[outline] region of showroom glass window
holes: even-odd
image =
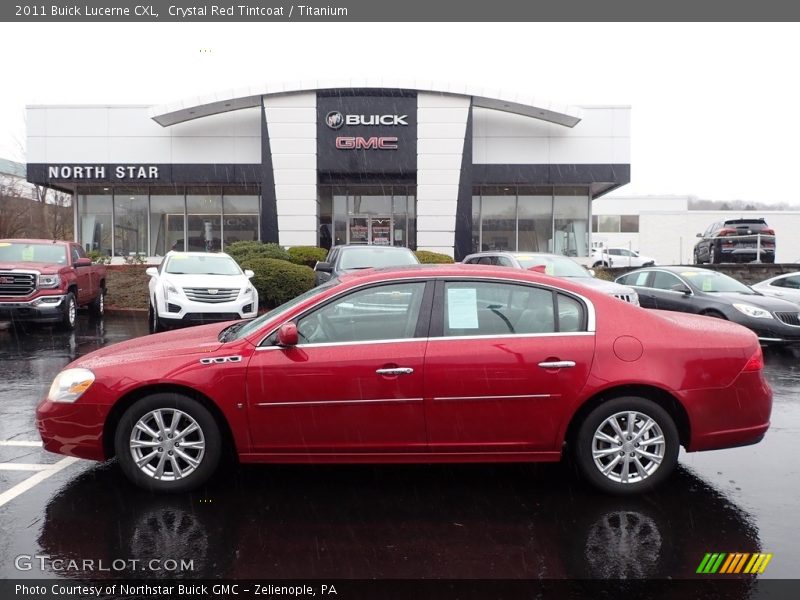
[[[114,187],[114,254],[125,258],[136,257],[144,257],[148,255],[148,191],[137,188]]]
[[[335,343],[406,339],[414,338],[426,282],[415,281],[376,286],[351,293],[324,306],[301,318],[297,324],[300,344],[319,343]]]
[[[553,204],[552,187],[548,186],[543,187],[522,186],[518,187],[518,239],[517,250],[528,252],[548,252],[553,233]]]
[[[588,255],[589,243],[589,218],[590,210],[588,188],[583,186],[574,187],[556,187],[554,197],[554,234],[552,252],[558,254],[574,257],[584,257]]]
[[[113,248],[113,195],[110,187],[99,187],[97,188],[78,188],[78,201],[77,205],[78,215],[78,239],[86,251],[98,251],[107,256],[112,256]]]
[[[180,186],[159,186],[150,188],[150,256],[163,256],[171,249],[185,251],[184,242],[186,238],[185,197],[184,188]]]
[[[220,187],[210,186],[189,186],[187,190],[186,200],[187,214],[187,224],[186,251],[220,251],[222,247],[222,191]]]
[[[516,188],[512,186],[487,186],[482,189],[481,202],[481,251],[511,251],[516,250]]]
[[[259,217],[260,203],[259,188],[250,186],[223,187],[223,212],[222,235],[223,250],[228,244],[240,241],[259,241],[260,234]]]

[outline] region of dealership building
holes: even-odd
[[[549,251],[577,257],[586,256],[591,246],[592,200],[630,181],[630,108],[622,106],[559,106],[539,99],[459,86],[369,80],[269,86],[220,93],[161,106],[102,106],[40,105],[27,107],[27,180],[74,193],[75,241],[113,257],[160,256],[171,249],[216,250],[238,240],[259,240],[288,246],[354,243],[401,246],[447,253],[458,258],[477,250]]]

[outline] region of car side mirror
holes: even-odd
[[[298,333],[296,324],[292,322],[285,323],[278,329],[277,342],[279,346],[288,347],[294,346],[298,344]]]
[[[703,234],[702,233],[698,233],[697,232],[696,237],[701,238],[703,237]]]
[[[588,271],[588,272],[592,277],[596,277],[596,272],[594,269],[590,268],[586,270]]]
[[[332,273],[333,269],[333,265],[331,263],[327,262],[318,261],[315,265],[314,269],[315,271]]]
[[[245,276],[249,279],[253,278],[255,274],[254,275],[254,271],[249,269],[245,269],[244,272]]]
[[[84,267],[91,266],[92,262],[90,258],[78,258],[76,261],[74,266],[77,268],[80,267]]]
[[[146,275],[150,277],[155,277],[158,275],[158,271],[157,267],[148,267],[145,272]]]
[[[691,291],[686,285],[682,284],[676,284],[671,287],[672,292],[673,291],[682,293],[687,296],[691,294]]]

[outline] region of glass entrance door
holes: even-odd
[[[347,233],[347,243],[352,244],[363,244],[389,246],[393,244],[392,216],[355,216],[350,218]]]

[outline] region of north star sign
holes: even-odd
[[[108,180],[109,174],[115,179],[121,180],[140,179],[159,179],[159,167],[154,165],[138,165],[134,166],[124,165],[117,165],[111,168],[104,165],[53,165],[48,167],[48,179],[63,179]]]

